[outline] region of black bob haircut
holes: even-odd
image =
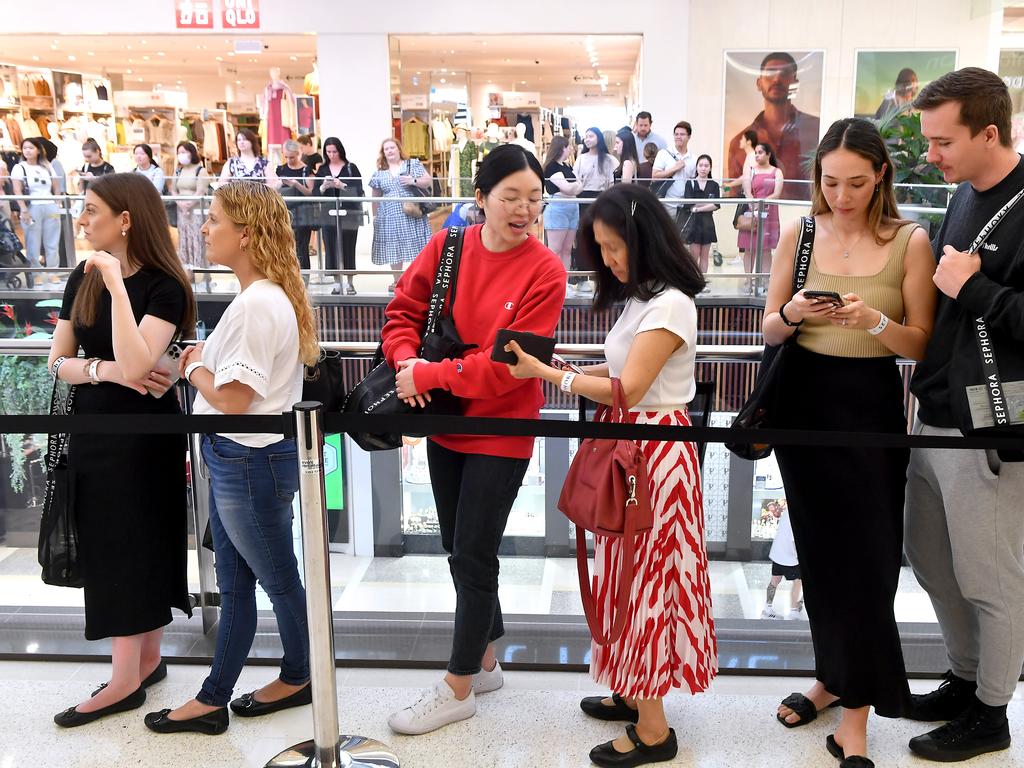
[[[602,193],[584,212],[579,232],[579,246],[584,263],[591,263],[596,273],[597,287],[593,307],[597,310],[607,309],[615,303],[632,298],[642,301],[650,300],[667,288],[676,288],[692,298],[704,288],[706,281],[696,261],[686,248],[675,222],[669,215],[660,199],[645,187],[630,184],[614,186]],[[620,282],[603,262],[594,232],[596,220],[611,229],[625,242],[629,261],[629,278],[627,283]]]
[[[499,184],[507,177],[522,170],[528,170],[534,173],[543,185],[544,181],[544,173],[539,161],[533,154],[526,151],[523,147],[513,144],[504,144],[489,152],[477,169],[473,187],[485,198]]]

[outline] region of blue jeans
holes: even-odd
[[[255,637],[257,618],[255,590],[257,579],[272,603],[284,652],[279,679],[288,684],[300,685],[309,680],[309,644],[305,595],[292,545],[292,500],[299,486],[295,444],[290,438],[263,448],[251,448],[215,434],[203,436],[202,453],[210,476],[210,518],[221,607],[215,654],[211,670],[196,698],[204,704],[221,707],[227,705]]]

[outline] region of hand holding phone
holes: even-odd
[[[556,366],[565,371],[570,371],[577,374],[584,374],[583,369],[576,365],[567,361],[559,355],[555,354],[552,354],[551,359]]]
[[[826,302],[840,308],[846,304],[845,300],[836,292],[832,291],[823,291],[805,290],[804,295],[807,299],[813,302]]]
[[[158,361],[156,367],[168,371],[167,376],[170,380],[172,385],[176,383],[180,378],[179,366],[178,362],[183,351],[183,346],[174,341],[168,348]]]

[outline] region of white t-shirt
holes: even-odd
[[[693,299],[677,289],[669,287],[646,303],[631,298],[605,340],[605,353],[611,377],[621,377],[634,337],[640,333],[657,329],[666,329],[681,338],[684,344],[671,355],[649,389],[634,409],[680,409],[692,400],[696,393],[695,366],[697,331],[697,312]]]
[[[299,340],[297,322],[293,308],[281,286],[264,278],[253,283],[233,300],[208,338],[203,349],[203,365],[214,374],[216,388],[236,380],[250,387],[257,394],[245,414],[277,415],[289,410],[302,396],[302,366],[299,356]],[[222,435],[240,444],[256,448],[266,447],[283,439],[283,434],[226,434]],[[194,414],[219,414],[201,394],[197,394],[194,405]]]
[[[786,566],[795,566],[799,565],[794,536],[791,525],[788,509],[784,509],[779,520],[777,531],[769,553],[769,559],[776,564]]]
[[[54,176],[52,169],[40,164],[30,164],[26,162],[18,162],[11,173],[12,179],[22,182],[27,188],[27,194],[31,197],[53,197],[52,183]],[[40,200],[41,203],[54,202],[51,200]]]
[[[580,154],[575,163],[573,169],[575,177],[582,183],[584,191],[594,191],[601,192],[611,187],[614,182],[614,171],[618,168],[619,162],[612,154],[606,155],[602,163],[598,165],[598,154],[596,150],[591,152]]]
[[[685,162],[684,166],[673,175],[673,183],[664,197],[673,198],[684,198],[685,181],[696,177],[696,156],[689,151],[683,156],[674,147],[660,150],[657,155],[653,164],[653,170],[664,171],[673,166],[682,158]],[[673,211],[678,207],[678,203],[666,203],[666,207]]]

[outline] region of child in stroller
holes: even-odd
[[[22,244],[6,218],[0,214],[0,278],[9,290],[17,290],[23,287],[33,288],[32,273],[19,271],[10,268],[24,268],[29,266],[29,262],[22,252]]]

